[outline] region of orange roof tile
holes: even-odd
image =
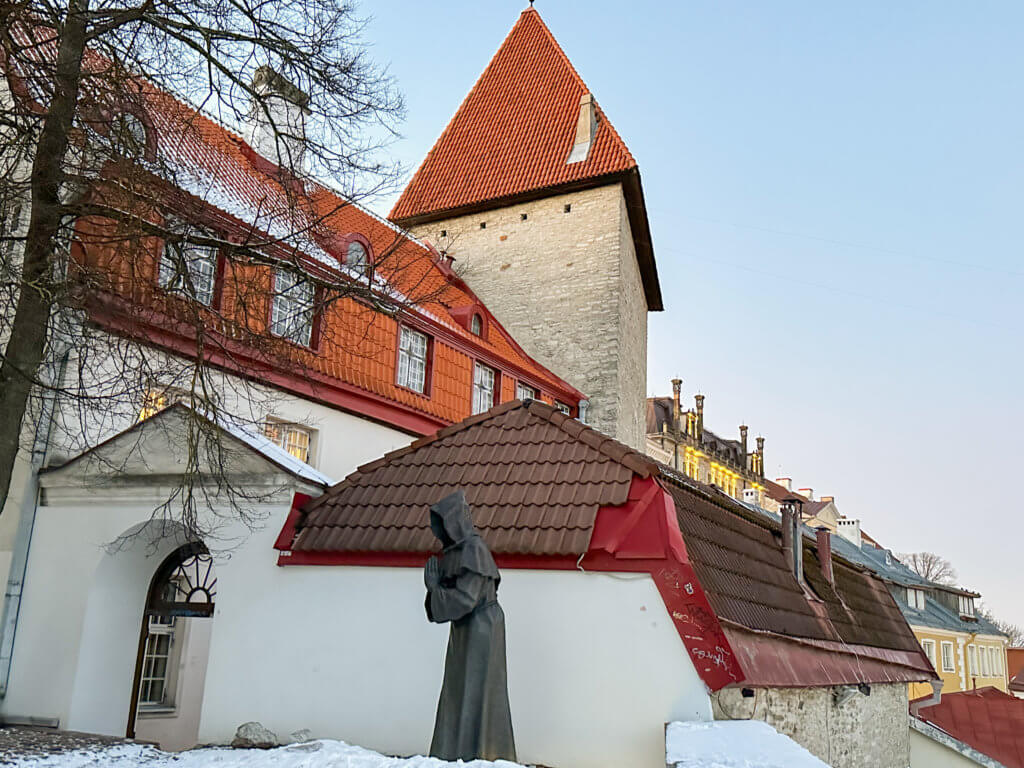
[[[581,96],[590,92],[538,14],[533,8],[525,10],[402,194],[389,217],[402,221],[433,212],[450,210],[478,202],[510,197],[530,190],[558,186],[637,168],[635,160],[599,106],[599,126],[586,160],[569,165],[566,161],[573,146]]]

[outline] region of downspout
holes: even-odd
[[[941,700],[941,693],[944,682],[940,679],[931,682],[932,689],[932,693],[930,697],[910,704],[910,711],[912,716],[920,719],[919,711],[923,708],[934,706],[939,704]]]
[[[56,408],[56,393],[49,389],[43,396],[40,417],[35,428],[31,448],[28,488],[23,498],[18,526],[12,554],[0,623],[0,700],[6,696],[12,664],[14,643],[28,561],[29,552],[39,499],[38,471],[43,467],[49,445]],[[64,351],[53,358],[49,366],[48,384],[53,385],[63,380],[71,350],[70,345],[62,344]]]

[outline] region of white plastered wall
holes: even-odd
[[[421,754],[428,750],[441,683],[448,627],[428,624],[423,609],[424,589],[420,569],[337,566],[269,566],[270,535],[262,532],[218,570],[220,591],[199,736],[202,742],[228,742],[240,723],[256,719],[281,736],[306,727],[319,737],[336,737],[390,754]],[[615,576],[567,571],[504,570],[499,596],[507,617],[507,651],[510,697],[519,760],[565,768],[664,765],[664,723],[673,720],[711,719],[710,701],[651,579],[645,575]]]

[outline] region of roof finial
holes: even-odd
[[[529,4],[531,9],[533,8],[534,2],[536,0],[529,0]]]

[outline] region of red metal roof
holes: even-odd
[[[1011,768],[1024,768],[1024,701],[992,687],[986,687],[971,691],[943,694],[939,704],[921,709],[918,714],[919,718],[941,729],[963,743]]]
[[[524,11],[403,192],[390,214],[391,219],[403,221],[440,211],[448,211],[476,203],[515,196],[526,191],[558,186],[637,168],[635,160],[599,106],[599,124],[587,160],[570,164],[566,162],[573,146],[581,96],[590,92],[537,12],[531,8]]]

